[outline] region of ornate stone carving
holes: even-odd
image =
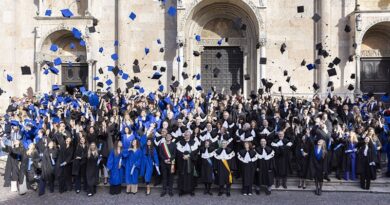
[[[362,27],[361,29],[362,23],[361,13],[360,15],[359,13],[356,17],[356,27],[357,31],[361,31]]]
[[[361,52],[361,56],[364,57],[389,57],[390,55],[390,50],[380,50],[376,49],[374,50],[362,50]]]
[[[357,33],[356,42],[359,46],[361,44],[364,36],[367,31],[373,26],[379,23],[384,22],[389,22],[390,20],[390,16],[382,17],[384,16],[364,16],[364,20],[361,25],[361,30]],[[360,16],[361,18],[363,17],[361,16]],[[359,15],[361,15],[360,13]]]
[[[267,39],[265,38],[260,38],[259,41],[260,46],[262,47],[266,46],[267,42]]]

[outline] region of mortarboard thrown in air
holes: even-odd
[[[298,6],[297,9],[297,13],[303,13],[304,11],[304,6]]]
[[[195,38],[196,41],[199,42],[201,41],[201,36],[200,35],[196,35]]]
[[[186,68],[188,66],[187,62],[184,62],[183,64],[183,68]]]
[[[55,58],[53,62],[55,66],[56,64],[56,66],[62,64],[62,61],[60,57],[56,57],[58,58]]]
[[[50,17],[52,14],[52,10],[48,9],[45,11],[45,16],[46,16]]]
[[[163,53],[165,51],[163,47],[162,46],[159,50],[160,53]]]
[[[244,77],[245,80],[250,80],[250,75],[249,74],[245,74]]]
[[[306,64],[306,60],[304,58],[301,63],[301,66],[305,66]]]
[[[96,30],[95,26],[91,26],[93,27],[88,27],[89,34],[90,33],[95,33],[96,31]]]
[[[115,47],[119,46],[119,41],[117,40],[114,41],[114,46],[117,46]]]
[[[316,46],[316,50],[322,50],[323,48],[323,47],[322,43],[317,43]]]
[[[161,44],[161,40],[159,39],[157,39],[157,44]]]
[[[13,81],[13,77],[11,75],[7,74],[6,78],[8,82],[9,82]]]
[[[348,62],[353,62],[354,58],[354,55],[350,55],[348,59],[350,61]]]
[[[161,72],[166,72],[166,67],[162,66],[160,69]]]
[[[182,76],[184,80],[188,79],[188,74],[184,72],[182,72]]]
[[[198,91],[200,91],[204,89],[200,86],[202,85],[197,85],[195,89]]]
[[[196,57],[200,56],[200,52],[198,51],[193,51],[193,55]]]
[[[351,74],[350,78],[353,79],[357,78],[356,77],[356,75],[355,74]]]
[[[68,18],[72,17],[73,15],[73,13],[68,9],[62,9],[61,12],[63,17]]]
[[[31,68],[28,66],[23,66],[21,67],[22,75],[31,75]]]
[[[164,86],[163,85],[159,85],[158,91],[159,90],[161,92],[165,91],[164,90]]]
[[[157,72],[155,72],[151,78],[152,79],[160,79],[162,77],[161,73]]]
[[[337,74],[337,72],[335,68],[330,68],[332,69],[327,70],[329,77],[336,76]]]
[[[105,85],[101,82],[99,82],[98,81],[97,86],[103,88],[104,86]]]
[[[216,68],[214,68],[213,73],[214,78],[217,78],[220,72],[220,69]]]
[[[75,44],[74,43],[70,43],[70,46],[69,44],[70,49],[75,49]],[[85,43],[84,41],[84,45],[85,47]]]
[[[333,68],[334,66],[334,64],[333,63],[329,63],[328,66],[329,68]]]
[[[317,23],[321,18],[321,16],[319,14],[315,13],[312,18],[314,21],[315,22]]]
[[[287,83],[289,83],[291,79],[291,77],[289,75],[286,80]]]
[[[127,82],[126,85],[126,87],[129,89],[134,87],[134,83],[130,81],[131,82]]]
[[[116,65],[112,70],[113,74],[116,76],[119,74],[120,70]]]
[[[113,80],[109,79],[105,82],[107,84],[105,85],[111,86],[113,82],[111,81]]]
[[[82,35],[81,31],[76,28],[73,27],[72,29],[72,33],[75,38],[77,39],[81,39]]]
[[[128,80],[129,76],[127,73],[123,73],[122,76],[123,81],[124,80]]]
[[[290,88],[292,91],[296,92],[297,91],[297,87],[295,85],[291,85]]]
[[[118,55],[115,53],[111,55],[112,60],[117,61],[118,59]]]
[[[267,64],[267,58],[262,57],[261,59],[260,57],[260,64]]]
[[[310,64],[306,65],[306,66],[308,70],[312,70],[315,69],[315,64]]]
[[[134,64],[133,67],[133,72],[136,73],[140,73],[141,72],[140,69],[139,65]]]
[[[351,32],[351,27],[348,25],[346,25],[344,31],[348,33]]]
[[[288,71],[286,70],[284,70],[283,73],[284,76],[287,76],[288,75]]]
[[[145,55],[148,55],[150,51],[150,49],[148,48],[146,48],[144,49]]]
[[[351,84],[349,84],[347,89],[350,91],[353,91],[354,90],[354,86]]]
[[[96,81],[99,80],[99,77],[97,76],[92,79]]]
[[[52,90],[55,91],[59,90],[59,88],[60,90],[59,85],[52,85]]]
[[[285,43],[284,42],[281,46],[280,51],[282,54],[285,52],[287,47]]]
[[[200,80],[201,78],[201,76],[199,72],[195,77],[196,77],[196,80]]]
[[[177,12],[177,9],[175,7],[171,6],[170,6],[167,12],[170,16],[175,16]]]
[[[313,83],[313,87],[315,91],[319,90],[320,86],[316,83]]]
[[[103,53],[104,49],[103,47],[100,47],[99,50],[100,53]]]
[[[333,59],[333,64],[338,65],[341,61],[342,60],[337,57],[335,57],[334,61]]]
[[[327,87],[332,87],[334,85],[333,81],[328,81]]]
[[[222,54],[219,52],[217,52],[216,56],[218,59],[222,57]]]
[[[98,70],[99,74],[103,74],[104,73],[102,68],[99,68]]]
[[[50,50],[53,52],[56,52],[58,49],[58,45],[57,44],[53,44],[50,46]]]
[[[192,89],[193,88],[189,85],[184,89],[188,92],[190,92]]]
[[[223,39],[219,39],[221,40],[218,40],[217,44],[220,46],[222,45],[223,41]]]
[[[48,69],[54,74],[58,74],[59,72],[59,70],[55,67],[53,66]]]
[[[133,22],[135,20],[137,15],[133,12],[131,12],[129,16],[129,17]]]

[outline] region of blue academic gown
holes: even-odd
[[[153,149],[153,153],[154,154],[150,155],[147,153],[147,149],[146,147],[142,149],[143,158],[141,168],[141,176],[143,176],[145,180],[146,183],[150,183],[152,177],[153,171],[155,166],[159,166],[158,154],[156,149],[154,147]]]
[[[122,135],[121,140],[123,145],[123,149],[126,150],[128,150],[131,146],[132,141],[135,139],[139,139],[138,136],[137,136],[133,133],[129,135],[123,134]]]
[[[122,153],[121,153],[116,156],[114,150],[112,150],[109,155],[107,163],[107,169],[108,169],[110,173],[110,177],[109,181],[110,185],[121,185],[123,180],[124,166],[124,161],[122,158]],[[121,167],[119,164],[121,160]]]
[[[142,158],[142,153],[141,149],[137,149],[136,151],[131,150],[127,150],[123,151],[123,157],[126,158],[125,171],[125,183],[129,185],[130,184],[138,184],[138,179],[140,171],[141,164]],[[131,173],[132,171],[133,169],[133,173]]]

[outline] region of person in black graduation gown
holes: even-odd
[[[228,146],[228,142],[224,139],[221,143],[221,147],[215,151],[215,159],[214,168],[215,172],[217,175],[216,179],[216,183],[219,187],[219,191],[218,196],[222,196],[223,192],[226,191],[226,195],[230,198],[230,190],[233,178],[232,174],[235,169],[236,171],[235,157],[234,159],[235,155],[234,150],[226,146]]]
[[[98,148],[99,152],[102,156],[102,161],[99,168],[103,176],[103,183],[106,184],[108,183],[108,173],[107,169],[105,165],[107,164],[107,160],[110,150],[114,149],[113,148],[113,142],[111,137],[108,132],[107,125],[105,121],[101,121],[101,126],[98,133]]]
[[[322,193],[322,188],[324,177],[325,177],[328,164],[327,157],[327,152],[326,143],[324,139],[319,139],[316,144],[311,151],[310,162],[310,166],[311,174],[315,180],[315,184],[316,188],[315,193],[317,195],[321,195]]]
[[[252,148],[252,143],[247,141],[245,142],[244,143],[244,149],[240,150],[237,155],[238,158],[240,162],[240,164],[239,168],[241,172],[242,182],[242,194],[245,195],[252,195],[252,188],[254,181],[255,170],[257,157],[256,153]]]
[[[162,175],[163,186],[163,190],[160,196],[162,197],[166,195],[168,191],[169,196],[173,197],[173,178],[175,170],[176,147],[176,146],[177,145],[172,142],[172,136],[168,133],[165,138],[165,141],[160,144],[158,150],[161,161],[160,166],[160,168]]]
[[[59,182],[59,192],[61,193],[72,190],[72,176],[71,178],[72,170],[73,148],[72,143],[71,145],[72,139],[68,136],[63,143],[59,144],[59,148],[57,161],[56,166],[56,176]]]
[[[18,185],[25,183],[25,164],[26,160],[26,156],[25,151],[20,141],[18,140],[14,140],[13,142],[13,146],[9,146],[4,144],[3,140],[0,140],[0,146],[4,152],[6,152],[9,154],[8,157],[5,169],[5,173],[10,176],[11,180],[11,191],[18,191]]]
[[[196,174],[195,165],[197,158],[199,146],[199,142],[191,138],[191,133],[189,130],[185,130],[183,140],[179,141],[176,145],[177,151],[177,162],[178,182],[179,196],[189,193],[194,196],[195,181],[194,176],[198,174]]]
[[[271,144],[272,147],[275,151],[275,169],[276,171],[275,176],[276,180],[275,187],[279,189],[281,179],[283,188],[287,189],[287,176],[289,171],[290,165],[290,158],[292,142],[291,142],[285,138],[284,137],[284,133],[285,132],[282,131],[278,132],[278,139],[274,140]]]
[[[360,185],[362,189],[364,189],[369,190],[371,181],[376,179],[376,172],[375,153],[375,149],[370,137],[365,137],[364,139],[364,143],[359,149],[357,153],[357,173],[360,174]]]
[[[310,137],[310,133],[309,129],[306,129],[303,134],[302,136],[297,138],[297,144],[295,148],[295,154],[297,165],[297,172],[299,179],[298,189],[299,188],[306,189],[306,179],[310,179],[309,170],[310,160],[309,156],[312,149],[313,143],[312,139]]]
[[[77,145],[74,153],[74,157],[72,165],[72,174],[74,177],[75,185],[75,189],[76,193],[80,193],[81,187],[81,181],[83,181],[83,190],[87,192],[86,172],[86,161],[88,149],[87,143],[83,132],[78,132],[78,137],[79,141]]]
[[[26,151],[26,163],[25,161],[26,172],[27,188],[30,189],[36,190],[38,188],[37,184],[37,180],[39,165],[38,165],[40,158],[39,159],[39,154],[35,147],[35,144],[31,143]]]
[[[274,174],[275,164],[274,159],[275,153],[273,149],[271,147],[267,146],[267,142],[265,138],[261,138],[260,142],[260,146],[256,147],[255,150],[257,154],[256,169],[256,178],[255,182],[256,186],[256,194],[260,194],[260,189],[263,185],[265,188],[265,192],[267,195],[271,194],[271,186],[273,185],[274,181]]]
[[[101,157],[98,152],[98,149],[95,143],[91,143],[89,146],[87,155],[86,164],[86,176],[88,188],[88,197],[89,197],[93,196],[96,192],[96,186],[98,183],[98,167],[101,160]]]
[[[205,187],[204,194],[207,194],[212,195],[211,188],[211,186],[215,179],[214,171],[213,167],[214,161],[215,149],[212,145],[212,140],[208,139],[204,141],[204,145],[200,148],[201,168],[201,177],[200,179],[203,184],[204,182]]]
[[[339,125],[335,125],[334,127],[334,131],[332,134],[332,138],[334,143],[333,146],[332,162],[332,166],[335,170],[337,179],[341,180],[341,176],[343,171],[343,162],[345,147],[346,140],[345,139],[345,134],[343,128]]]
[[[43,154],[41,157],[41,176],[39,184],[39,196],[45,194],[45,189],[47,182],[49,186],[50,193],[53,193],[54,191],[55,170],[55,168],[58,154],[57,147],[56,149],[54,141],[50,141],[47,146],[44,150]]]

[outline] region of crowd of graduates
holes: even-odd
[[[56,91],[51,94],[29,98],[12,98],[5,115],[0,118],[1,149],[8,154],[4,178],[4,186],[23,195],[29,189],[37,190],[40,195],[44,195],[47,187],[52,194],[57,186],[60,193],[73,190],[77,193],[85,192],[89,196],[93,196],[99,183],[110,185],[109,194],[120,194],[124,185],[126,194],[136,194],[140,183],[146,186],[145,194],[149,195],[153,184],[162,184],[161,196],[173,196],[173,184],[176,177],[179,196],[186,194],[193,196],[195,187],[203,187],[204,194],[212,195],[212,186],[217,188],[217,194],[230,196],[232,181],[242,185],[242,195],[259,194],[263,190],[267,195],[271,194],[272,186],[287,188],[288,177],[296,175],[299,179],[298,188],[306,189],[307,180],[315,180],[315,194],[321,195],[323,182],[330,179],[332,172],[338,180],[360,180],[361,189],[370,189],[370,181],[376,179],[382,168],[390,175],[390,164],[383,166],[390,156],[389,134],[390,112],[383,101],[370,94],[356,99],[329,95],[322,98],[316,95],[309,99],[293,97],[279,97],[253,92],[247,98],[239,94],[208,93],[187,91],[142,93],[133,94],[121,92],[98,94],[79,93],[77,88],[74,93]]]

